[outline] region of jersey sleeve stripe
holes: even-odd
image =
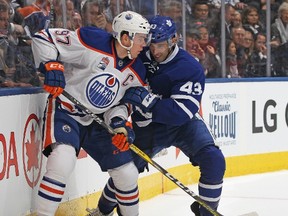
[[[176,100],[178,99],[185,100],[189,100],[199,108],[200,106],[200,105],[199,101],[194,98],[194,97],[186,95],[171,95],[171,99],[172,98]]]
[[[191,120],[193,118],[193,114],[184,104],[179,102],[175,100],[174,100],[177,105],[188,115]]]
[[[79,40],[82,45],[88,49],[95,51],[97,51],[97,52],[102,54],[105,55],[109,56],[114,57],[113,54],[109,53],[103,51],[90,46],[83,41],[81,37],[79,29],[77,29],[76,32]]]

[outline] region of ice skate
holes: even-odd
[[[193,202],[190,207],[192,211],[195,215],[196,216],[200,216],[200,214],[199,207],[200,207],[198,202]]]
[[[113,216],[113,210],[111,213],[107,214],[103,214],[98,207],[96,209],[92,209],[86,208],[86,211],[90,213],[85,216]]]

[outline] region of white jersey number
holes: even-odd
[[[54,32],[56,33],[54,34],[58,35],[56,37],[56,41],[59,43],[66,45],[71,45],[71,41],[69,33],[69,31],[65,30],[58,30]]]
[[[196,95],[201,95],[203,92],[201,84],[198,82],[194,83],[190,81],[186,83],[180,87],[180,91],[185,92],[189,94]]]

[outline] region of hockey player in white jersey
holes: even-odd
[[[124,105],[118,104],[127,89],[134,86],[145,86],[144,80],[146,71],[144,65],[137,57],[146,45],[149,39],[149,32],[150,26],[147,20],[136,12],[125,11],[115,17],[112,24],[113,34],[108,33],[103,30],[93,27],[83,27],[74,32],[66,29],[46,29],[34,34],[32,47],[36,65],[45,77],[43,88],[50,93],[44,115],[44,131],[43,138],[44,148],[43,153],[48,157],[46,171],[40,184],[36,204],[36,212],[38,216],[50,216],[54,215],[63,196],[66,183],[75,166],[77,156],[81,147],[99,164],[102,170],[108,172],[114,183],[118,197],[120,213],[124,216],[137,216],[139,212],[138,185],[137,187],[138,172],[133,162],[133,158],[127,146],[134,141],[134,133],[128,120],[128,108]],[[115,129],[116,135],[112,136],[104,129],[70,102],[62,94],[63,88]],[[106,212],[98,212],[99,215],[110,215]]]
[[[134,144],[150,156],[152,157],[163,149],[172,146],[179,148],[188,158],[193,166],[199,166],[201,173],[198,186],[200,197],[214,209],[217,209],[220,200],[225,169],[225,160],[221,150],[217,147],[208,127],[204,122],[199,113],[200,105],[205,86],[205,77],[203,68],[199,62],[188,53],[177,46],[177,35],[174,21],[170,17],[162,16],[155,16],[149,21],[151,26],[150,32],[152,36],[150,47],[143,50],[140,56],[147,70],[147,79],[152,92],[160,97],[155,97],[147,102],[148,97],[152,98],[152,94],[145,88],[141,87],[133,87],[127,90],[121,101],[130,103],[136,106],[137,108],[132,115],[133,128],[136,136]],[[111,209],[113,199],[115,205],[117,204],[113,190],[114,187],[113,180],[110,178],[103,192],[98,205],[101,208]],[[191,206],[193,212],[198,216],[212,216],[207,210],[195,202]],[[140,172],[143,172],[148,163],[136,155],[134,161]]]

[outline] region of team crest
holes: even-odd
[[[86,90],[86,94],[88,99],[92,105],[100,109],[105,108],[111,105],[115,99],[117,95],[119,90],[120,84],[119,80],[117,78],[110,74],[105,73],[94,77],[88,84]]]
[[[104,71],[109,63],[110,61],[108,57],[103,57],[97,66],[98,68]]]
[[[71,131],[71,127],[70,126],[66,124],[67,125],[64,125],[62,126],[62,130],[67,133],[70,133]]]
[[[133,17],[133,15],[129,13],[125,16],[126,21],[127,20],[131,20]]]
[[[147,72],[148,70],[149,72],[154,74],[159,68],[158,63],[155,61],[151,62],[153,63],[147,62],[145,62],[143,63],[146,68]]]

